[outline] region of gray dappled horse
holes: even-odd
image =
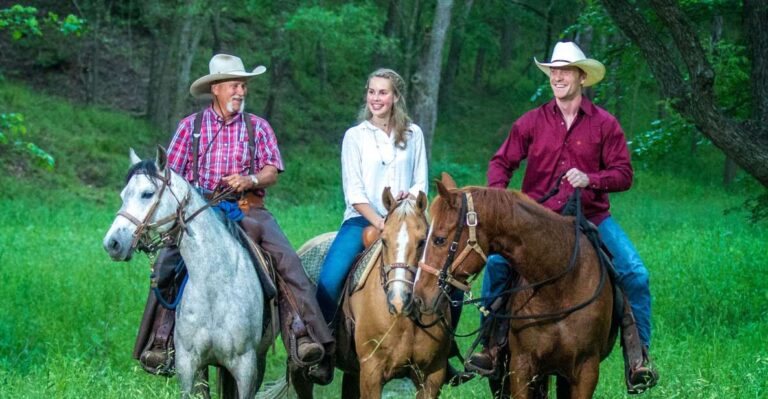
[[[174,340],[175,348],[175,367],[179,377],[182,398],[205,390],[205,384],[195,384],[195,377],[210,365],[219,366],[219,385],[222,397],[252,398],[263,380],[266,353],[271,340],[267,338],[262,339],[264,304],[262,289],[250,256],[236,237],[231,224],[210,207],[189,219],[197,211],[207,206],[206,202],[188,182],[168,168],[165,150],[158,148],[156,160],[141,161],[131,149],[130,153],[132,166],[128,181],[121,193],[123,203],[103,242],[105,249],[116,262],[129,260],[140,241],[145,245],[150,233],[160,237],[165,244],[169,242],[177,243],[189,275],[181,301],[177,308]]]

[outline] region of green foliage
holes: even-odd
[[[24,123],[24,118],[22,114],[18,113],[0,113],[0,148],[5,147],[9,147],[16,151],[20,152],[29,156],[37,166],[48,170],[53,170],[55,163],[54,158],[48,153],[33,143],[24,141],[21,138],[27,133],[27,129]]]
[[[19,113],[0,113],[0,148],[9,147],[28,156],[33,160],[33,164],[47,170],[53,170],[55,163],[54,157],[34,143],[21,140],[21,137],[27,133],[23,115]],[[19,40],[26,36],[42,36],[41,26],[37,16],[38,10],[34,7],[23,6],[18,4],[8,8],[0,10],[0,30],[9,30],[14,40]],[[85,21],[71,14],[60,21],[57,14],[49,12],[46,17],[42,20],[44,25],[58,26],[59,32],[65,35],[73,34],[79,36],[83,29]]]
[[[14,40],[19,40],[26,36],[43,36],[41,25],[48,25],[57,27],[59,32],[66,35],[72,34],[78,36],[82,33],[85,23],[83,19],[71,14],[68,15],[61,21],[57,13],[50,12],[41,19],[38,16],[38,8],[16,4],[10,8],[0,9],[0,30],[8,30]]]

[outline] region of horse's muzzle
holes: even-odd
[[[104,238],[103,247],[114,261],[128,261],[132,258],[133,250],[131,247],[131,240],[120,239],[118,234],[109,234]]]
[[[390,314],[396,316],[400,315],[403,316],[407,316],[411,313],[413,306],[413,297],[412,293],[408,292],[395,292],[391,291],[387,293],[387,297],[388,309]]]

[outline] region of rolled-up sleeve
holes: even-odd
[[[271,125],[264,119],[251,114],[252,122],[254,128],[256,152],[255,156],[258,170],[262,169],[268,165],[274,166],[280,173],[284,170],[283,161],[279,149],[276,137]]]
[[[417,197],[420,191],[422,191],[426,194],[428,194],[428,187],[427,183],[428,175],[428,165],[424,139],[422,130],[418,126],[412,125],[413,137],[412,137],[414,149],[413,183],[409,189],[409,193]]]
[[[364,203],[369,203],[366,193],[362,172],[361,150],[359,141],[352,128],[345,133],[342,143],[341,163],[343,188],[345,199],[348,205]]]

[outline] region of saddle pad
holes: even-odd
[[[321,267],[331,245],[336,236],[336,232],[328,232],[315,237],[309,240],[298,249],[297,253],[300,258],[305,272],[314,285],[316,285],[320,272]],[[360,282],[365,280],[365,277],[373,267],[378,259],[381,248],[380,240],[377,240],[370,248],[363,253],[362,257],[358,260],[354,269],[355,273],[352,286],[357,290]]]

